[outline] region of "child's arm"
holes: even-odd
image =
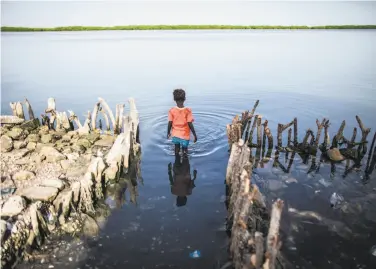
[[[172,125],[172,121],[169,121],[168,124],[167,135],[167,139],[171,138],[170,137]]]
[[[197,140],[197,136],[192,122],[188,122],[189,127],[191,131],[194,136],[194,144]]]

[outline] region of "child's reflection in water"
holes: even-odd
[[[188,157],[181,157],[178,153],[175,157],[175,162],[173,168],[170,162],[168,166],[168,171],[171,188],[171,193],[177,196],[176,202],[176,206],[180,207],[186,205],[187,201],[187,196],[192,194],[192,190],[195,186],[194,181],[197,175],[197,171],[195,169],[193,172],[193,180],[191,177],[190,170],[190,166]]]

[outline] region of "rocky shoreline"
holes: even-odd
[[[74,113],[68,118],[64,112],[57,112],[54,98],[49,98],[46,113],[51,113],[50,117],[42,115],[42,123],[36,118],[28,101],[25,102],[29,112],[30,120],[25,120],[21,102],[11,103],[14,116],[1,116],[1,247],[1,268],[13,268],[21,258],[29,257],[35,247],[40,247],[49,235],[65,233],[73,234],[82,233],[88,236],[98,235],[100,223],[104,215],[108,215],[108,209],[101,206],[107,187],[123,178],[129,177],[130,173],[139,174],[140,146],[138,139],[138,113],[133,98],[129,99],[130,109],[129,114],[123,116],[124,105],[117,105],[116,119],[104,100],[101,97],[90,114],[82,126]],[[107,125],[107,131],[101,131],[101,119],[96,125],[98,112],[101,112]],[[108,118],[111,119],[113,131],[111,130]],[[106,109],[102,112],[101,105]]]

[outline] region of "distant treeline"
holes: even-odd
[[[71,26],[48,28],[39,28],[17,27],[4,26],[0,28],[2,32],[31,32],[54,31],[90,31],[113,30],[221,30],[226,29],[230,30],[245,29],[280,29],[284,30],[293,29],[376,29],[376,25],[339,25],[317,26],[281,26],[259,25],[242,26],[240,25],[129,25],[127,26]]]

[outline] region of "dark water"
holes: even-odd
[[[179,31],[43,33],[2,33],[1,113],[10,114],[9,102],[19,100],[27,96],[38,115],[46,108],[48,97],[55,97],[58,110],[74,110],[82,121],[87,110],[91,110],[99,96],[105,98],[114,110],[116,103],[127,103],[127,97],[134,96],[140,113],[141,129],[143,186],[138,187],[137,207],[128,201],[121,209],[114,210],[103,230],[102,239],[91,244],[83,260],[76,263],[65,261],[54,268],[85,268],[84,264],[107,268],[210,268],[226,260],[226,234],[223,229],[226,213],[223,201],[225,173],[228,157],[225,127],[236,113],[252,108],[255,100],[260,99],[258,112],[266,118],[275,137],[278,122],[286,123],[298,116],[300,141],[308,128],[316,129],[315,119],[325,117],[331,119],[330,138],[335,134],[342,120],[346,120],[345,137],[351,137],[353,127],[357,126],[355,115],[359,115],[366,126],[372,128],[369,140],[376,129],[376,31]],[[342,177],[346,163],[337,166],[337,171],[330,177],[330,165],[322,165],[318,173],[307,174],[311,161],[304,165],[301,156],[296,155],[289,174],[272,167],[272,161],[261,168],[255,169],[254,179],[270,201],[278,197],[284,198],[286,211],[283,218],[283,250],[299,268],[373,268],[375,261],[369,250],[376,244],[375,223],[375,210],[376,180],[374,171],[366,185],[362,179],[364,171],[350,173],[346,178]],[[176,208],[176,197],[171,194],[167,164],[174,163],[173,148],[165,138],[168,109],[173,106],[172,89],[181,87],[187,90],[187,106],[192,107],[199,141],[190,147],[190,171],[197,170],[196,186],[188,198],[186,206]],[[344,212],[330,207],[329,198],[334,191],[341,193],[351,205],[360,204],[361,211]],[[300,218],[288,208],[320,214],[320,221],[314,218]],[[201,251],[201,259],[191,259],[188,254],[196,249]],[[282,183],[287,177],[296,179],[298,183]],[[281,154],[280,161],[286,168],[288,163]]]

